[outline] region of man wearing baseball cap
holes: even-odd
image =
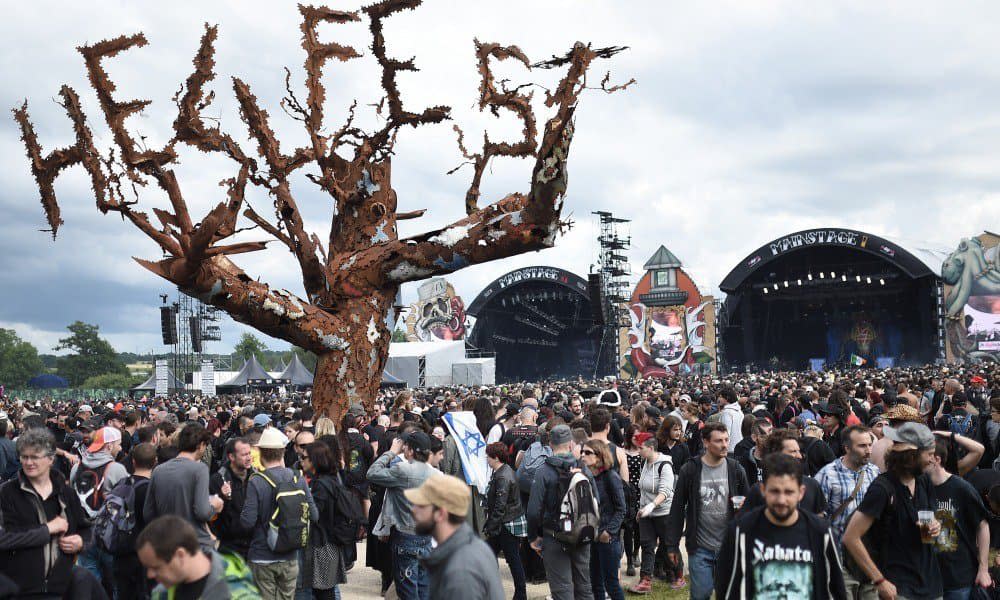
[[[89,445],[82,453],[82,461],[73,466],[70,473],[70,485],[80,499],[82,506],[90,518],[94,518],[103,506],[106,497],[117,484],[128,476],[128,472],[122,464],[115,462],[114,458],[121,449],[121,431],[114,427],[107,426],[98,429],[94,432]],[[113,559],[112,555],[100,549],[92,540],[80,555],[79,564],[90,571],[99,581],[113,576]]]
[[[871,582],[881,598],[942,598],[943,582],[933,540],[941,530],[940,524],[934,517],[935,504],[932,483],[925,472],[933,463],[935,451],[935,438],[928,427],[920,423],[907,422],[897,427],[885,427],[885,437],[894,443],[886,455],[886,471],[872,482],[858,508],[852,516],[843,537],[844,548],[852,557],[856,566],[855,576]],[[865,543],[860,539],[868,533]],[[931,539],[925,544],[922,539]]]
[[[411,502],[404,494],[405,490],[417,487],[434,474],[435,470],[427,464],[430,453],[430,436],[416,429],[394,439],[389,449],[372,464],[367,473],[368,482],[386,488],[382,511],[373,531],[375,535],[389,535],[393,559],[393,580],[397,595],[402,600],[414,600],[427,597],[428,575],[417,559],[427,555],[431,548],[431,536],[416,531]]]
[[[505,600],[504,590],[501,583],[497,561],[488,545],[469,526],[466,519],[471,501],[469,489],[465,482],[448,475],[430,476],[420,487],[404,490],[403,495],[411,504],[415,533],[433,537],[437,544],[436,548],[420,561],[429,574],[430,600],[454,600],[458,598],[474,598],[486,600]]]

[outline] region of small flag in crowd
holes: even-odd
[[[857,355],[852,353],[850,361],[852,365],[858,366],[862,366],[866,364],[867,360]]]

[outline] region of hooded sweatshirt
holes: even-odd
[[[95,453],[91,453],[84,449],[82,449],[82,461],[71,468],[69,481],[72,486],[81,464],[86,468],[97,471],[99,477],[103,477],[102,489],[105,496],[122,480],[128,477],[129,473],[124,465],[116,462],[109,452],[103,449]]]
[[[649,517],[661,517],[669,514],[672,502],[675,480],[671,458],[665,454],[659,453],[652,463],[644,460],[639,481],[639,489],[640,493],[639,506],[641,508],[654,501],[659,494],[663,494],[666,499],[653,510]]]
[[[812,588],[809,597],[816,600],[824,600],[847,597],[843,577],[843,571],[829,524],[821,518],[802,510],[798,514],[807,531],[808,544],[806,548],[765,547],[755,533],[766,527],[775,528],[764,515],[765,507],[760,507],[742,515],[730,524],[717,557],[715,576],[715,592],[717,598],[751,598],[764,591],[756,588],[758,581],[754,576],[754,567],[763,557],[780,552],[795,553],[800,561],[807,551],[812,563],[810,571]],[[781,586],[793,567],[779,564],[775,569],[766,572],[764,583]],[[771,555],[770,560],[781,560]]]
[[[454,600],[458,598],[473,598],[485,600],[504,600],[505,595],[500,578],[495,556],[489,546],[477,536],[468,523],[463,523],[451,536],[419,561],[429,574],[430,600]]]

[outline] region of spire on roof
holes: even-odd
[[[671,252],[665,246],[661,245],[650,259],[643,266],[644,270],[648,270],[667,268],[678,268],[682,266],[681,261]]]

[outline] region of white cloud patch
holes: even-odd
[[[519,122],[502,111],[499,120],[476,109],[478,82],[472,39],[518,44],[534,61],[565,52],[575,40],[631,46],[628,52],[593,65],[592,86],[611,68],[613,82],[635,77],[640,83],[614,96],[588,91],[581,100],[569,166],[569,187],[564,214],[576,224],[552,249],[465,269],[448,277],[468,302],[489,282],[513,268],[548,263],[585,275],[596,258],[596,228],[589,213],[600,208],[633,220],[631,262],[637,270],[661,243],[681,257],[704,291],[712,292],[735,263],[759,245],[793,231],[817,226],[842,226],[948,247],[985,228],[1000,229],[1000,62],[1000,5],[956,5],[943,12],[938,3],[829,3],[753,2],[693,3],[513,0],[503,4],[432,2],[386,20],[389,54],[403,59],[415,56],[420,72],[399,75],[403,101],[408,110],[448,103],[473,150],[485,127],[493,140],[517,140]],[[229,77],[243,78],[266,109],[285,152],[308,142],[302,130],[277,105],[284,94],[284,66],[291,68],[295,92],[303,98],[299,15],[294,3],[120,3],[108,1],[81,3],[43,1],[24,5],[0,26],[1,105],[10,108],[27,99],[44,151],[72,142],[72,129],[62,109],[51,101],[64,82],[77,88],[99,144],[111,142],[75,46],[142,30],[151,44],[106,61],[119,101],[147,97],[155,102],[143,115],[128,119],[130,131],[152,149],[165,143],[177,110],[170,99],[187,76],[205,22],[219,24],[214,104],[205,112],[256,154],[237,113]],[[15,125],[5,117],[0,120],[0,175],[6,184],[0,195],[0,320],[47,351],[73,319],[96,322],[121,349],[158,345],[157,295],[171,289],[130,259],[160,257],[159,248],[115,215],[101,215],[96,209],[82,169],[70,169],[55,184],[66,222],[55,244],[42,232],[44,218]],[[443,174],[462,161],[450,125],[445,124],[400,132],[392,174],[401,212],[427,207],[425,217],[400,223],[400,237],[443,228],[461,217],[471,170]],[[358,124],[370,130],[382,122],[367,105],[382,97],[365,23],[322,26],[320,39],[355,45],[366,57],[343,64],[332,60],[326,67],[328,130],[340,125],[352,100],[358,99]],[[232,164],[187,148],[176,171],[196,220],[226,196],[218,181],[234,175]],[[252,276],[301,294],[298,265],[279,243],[271,249],[234,258]],[[499,159],[483,177],[481,205],[528,187],[533,160]],[[331,201],[300,175],[292,186],[308,227],[326,240]],[[517,83],[536,81],[551,89],[562,72],[533,72],[508,61],[495,64],[496,73]],[[227,321],[219,349],[230,347],[247,327]],[[271,214],[268,197],[254,190],[247,199],[260,214]],[[164,205],[162,195],[145,188],[142,206]],[[540,125],[547,114],[541,88],[533,88]],[[238,234],[235,241],[268,239],[258,230]],[[415,299],[416,285],[405,286],[404,301]],[[266,337],[276,349],[288,345]]]

